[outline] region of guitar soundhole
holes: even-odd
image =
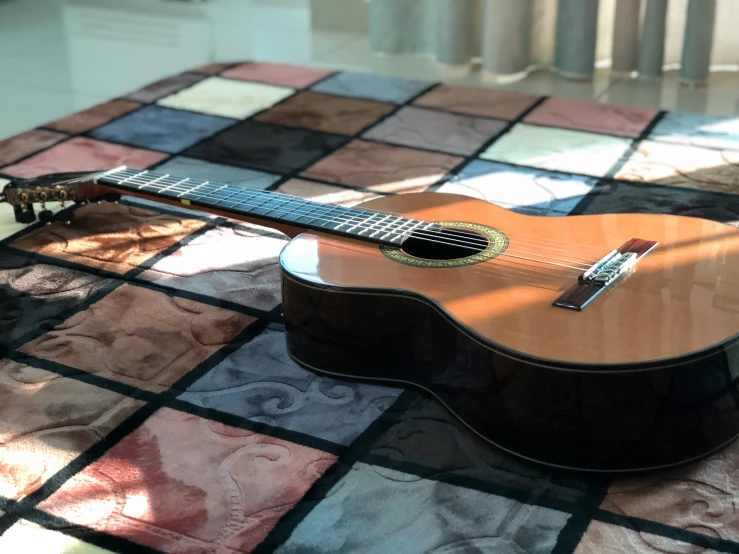
[[[466,230],[444,228],[439,231],[424,231],[414,232],[402,243],[402,251],[411,256],[418,258],[430,260],[451,260],[469,257],[484,251],[489,245],[489,239],[482,234]]]

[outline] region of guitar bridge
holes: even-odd
[[[578,282],[555,300],[552,305],[558,307],[579,311],[583,310],[594,298],[614,283],[636,265],[639,260],[656,246],[657,242],[634,238],[629,241],[616,250],[611,251],[594,264],[586,271],[578,277]]]

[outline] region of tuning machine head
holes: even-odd
[[[7,202],[13,206],[16,221],[20,223],[33,223],[36,219],[34,204],[40,204],[42,212],[38,215],[42,221],[48,223],[54,220],[71,221],[72,217],[70,210],[66,209],[69,202],[82,202],[101,193],[95,179],[100,173],[82,172],[58,173],[29,179],[15,179],[5,187],[0,195],[0,202]],[[55,215],[46,209],[46,202],[59,202],[63,211]]]

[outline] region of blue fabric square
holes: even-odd
[[[168,173],[174,176],[186,177],[254,189],[265,189],[278,180],[280,176],[264,172],[221,164],[183,156],[176,156],[157,168],[157,173]]]
[[[739,117],[727,117],[698,114],[669,112],[662,118],[649,135],[650,139],[689,145],[716,148],[739,149]]]
[[[542,169],[513,166],[503,163],[480,160],[474,160],[449,182],[439,187],[438,192],[461,194],[482,199],[519,213],[556,216],[567,215],[597,183],[598,179],[548,171]]]
[[[430,86],[430,82],[421,81],[378,75],[349,72],[342,72],[311,87],[313,91],[343,96],[362,98],[397,103],[403,103],[417,95]]]
[[[233,124],[234,120],[216,116],[172,109],[151,105],[140,109],[90,132],[89,136],[97,139],[123,143],[128,145],[171,153],[177,153]]]
[[[344,381],[317,375],[299,367],[288,356],[282,327],[274,323],[254,339],[239,349],[188,388],[179,399],[204,407],[215,409],[259,422],[299,432],[339,444],[349,445],[379,416],[388,408],[402,391],[401,389],[366,384],[348,380]]]
[[[519,501],[465,487],[461,487],[363,463],[357,463],[325,496],[298,525],[287,540],[276,552],[283,553],[316,552],[328,553],[341,552],[433,552],[437,553],[488,552],[499,554],[542,554],[551,552],[561,531],[571,514],[544,507],[528,505]]]

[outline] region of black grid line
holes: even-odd
[[[500,131],[482,144],[472,153],[467,156],[464,156],[462,161],[454,168],[448,172],[445,176],[436,183],[427,188],[425,192],[435,192],[444,184],[450,181],[460,173],[464,167],[476,159],[496,142],[508,133],[530,113],[543,103],[549,96],[542,96],[531,104],[528,108],[519,114],[516,118],[512,120]]]
[[[19,520],[25,518],[26,512],[34,508],[57,492],[67,481],[104,456],[108,451],[138,428],[161,408],[166,407],[166,402],[172,400],[237,349],[263,331],[269,322],[266,317],[253,322],[228,344],[218,350],[178,380],[169,388],[152,398],[101,439],[79,455],[47,480],[39,487],[21,500],[12,505],[0,519],[0,535]],[[118,392],[130,392],[129,388],[119,388]],[[280,306],[273,311],[282,310]],[[61,365],[55,364],[57,368]]]
[[[607,493],[606,489],[600,494],[592,494],[587,496],[576,506],[566,524],[559,532],[556,543],[551,554],[569,554],[573,553],[579,544],[593,519],[596,511],[601,504]]]
[[[6,178],[11,180],[16,178],[18,178],[9,174],[2,172],[2,169],[24,161],[36,155],[68,141],[76,136],[71,134],[44,128],[35,128],[28,131],[38,129],[55,132],[62,135],[66,135],[66,137],[59,141],[49,146],[36,150],[17,159],[0,167],[0,177]]]
[[[606,510],[598,509],[593,513],[593,519],[602,523],[614,525],[635,531],[639,533],[646,533],[717,551],[735,554],[739,552],[739,542],[712,536],[646,519],[614,513]]]
[[[387,410],[368,426],[362,434],[354,440],[352,444],[321,477],[317,479],[297,504],[280,519],[267,536],[254,550],[254,554],[260,554],[272,552],[287,541],[294,530],[308,515],[316,504],[321,501],[332,488],[350,471],[351,467],[365,455],[375,439],[378,437],[396,421],[394,413],[404,411],[409,407],[414,394],[404,391]]]
[[[84,272],[105,279],[110,279],[133,286],[147,289],[164,294],[168,296],[191,300],[214,307],[226,309],[256,318],[268,315],[266,311],[230,301],[162,284],[155,281],[151,281],[114,273],[103,269],[89,266],[76,262],[56,258],[33,252],[22,250],[6,245],[0,244],[0,252],[4,251],[35,260],[41,264],[52,265],[75,271]],[[224,223],[223,227],[229,227],[229,223]],[[19,344],[13,348],[18,348]]]
[[[333,135],[343,137],[347,140],[341,145],[332,151],[332,153],[337,151],[359,138],[361,138],[361,134],[393,115],[404,106],[439,85],[434,82],[422,91],[410,98],[405,102],[401,104],[396,104],[394,109],[359,131],[352,135]],[[300,174],[319,161],[327,157],[331,154],[328,153],[316,158],[289,173],[266,189],[268,191],[273,191],[286,182],[292,179],[300,177]],[[279,126],[294,129],[296,128],[269,122],[257,122],[266,125]],[[335,184],[328,182],[326,184]]]
[[[638,136],[632,140],[630,146],[619,159],[604,176],[607,178],[615,178],[615,176],[628,161],[636,151],[640,143],[644,140],[646,140],[653,129],[661,120],[665,116],[667,112],[663,110],[658,112],[652,120],[642,131]]]
[[[126,554],[164,554],[161,550],[138,544],[128,539],[103,532],[82,525],[69,522],[64,519],[35,508],[25,509],[21,519],[39,525],[48,530],[60,532],[66,535],[96,546],[115,552]]]

